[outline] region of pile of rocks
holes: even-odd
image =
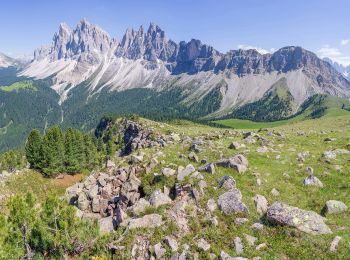
[[[159,133],[154,131],[151,129],[145,129],[141,124],[128,120],[124,120],[122,123],[123,127],[122,129],[123,135],[123,139],[125,146],[123,153],[125,154],[129,154],[134,151],[141,148],[149,148],[155,146],[162,146],[162,147],[166,145],[166,138]]]
[[[124,216],[123,212],[127,207],[135,204],[140,199],[140,188],[141,182],[137,176],[137,172],[141,170],[140,168],[133,166],[126,167],[109,169],[109,173],[95,173],[91,175],[82,183],[78,183],[66,190],[66,197],[70,203],[77,206],[78,212],[82,217],[91,218],[98,218],[110,216],[118,216],[120,222]]]

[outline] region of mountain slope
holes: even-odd
[[[195,39],[185,42],[177,43],[167,38],[165,32],[158,26],[152,23],[146,31],[142,26],[138,30],[128,29],[119,42],[101,28],[83,19],[73,30],[67,24],[61,24],[50,46],[40,48],[34,52],[34,58],[31,63],[24,67],[12,67],[0,69],[0,86],[9,86],[14,83],[29,80],[42,86],[39,90],[25,95],[28,90],[20,90],[10,94],[0,90],[0,99],[6,101],[1,106],[1,112],[8,118],[3,122],[12,122],[12,131],[1,131],[0,139],[7,139],[13,133],[21,132],[21,137],[34,126],[43,130],[46,126],[43,121],[49,124],[60,124],[65,127],[72,126],[90,131],[98,122],[99,118],[105,114],[112,113],[122,115],[134,113],[150,118],[157,119],[183,118],[190,119],[213,119],[233,115],[235,110],[236,116],[259,120],[274,120],[289,117],[309,98],[317,94],[326,94],[350,99],[350,83],[327,62],[320,59],[313,53],[300,47],[290,46],[282,48],[271,54],[261,54],[255,50],[232,50],[226,53],[221,53],[214,48]],[[21,98],[30,99],[34,102],[43,102],[45,106],[33,102],[33,109],[29,105],[14,109],[10,104],[17,104]],[[17,118],[20,113],[30,116],[31,120],[39,122],[25,128]],[[55,116],[55,120],[46,120],[45,116],[50,109]],[[21,143],[24,139],[18,139],[13,145]],[[245,113],[246,109],[250,109],[250,116]]]
[[[0,68],[5,68],[14,66],[18,65],[18,62],[14,59],[2,53],[0,53]]]
[[[346,66],[343,65],[336,62],[333,62],[332,60],[328,58],[326,58],[322,59],[326,61],[330,64],[339,72],[350,82],[350,65]]]
[[[295,101],[287,86],[287,82],[286,78],[282,78],[282,79],[275,83],[264,95],[260,100],[242,106],[235,110],[231,116],[235,118],[243,119],[247,119],[255,121],[274,121],[283,119],[289,117],[297,112],[298,105]]]
[[[97,94],[103,89],[110,91],[122,91],[135,88],[150,88],[160,92],[168,87],[184,89],[191,89],[187,99],[185,103],[189,105],[197,101],[198,97],[203,97],[215,88],[218,83],[223,82],[228,86],[222,93],[220,105],[214,112],[224,114],[237,107],[260,99],[272,85],[282,78],[286,78],[290,92],[299,105],[310,96],[319,93],[335,95],[350,99],[350,84],[331,66],[326,62],[321,60],[314,54],[299,47],[285,47],[272,54],[263,55],[255,50],[233,50],[223,54],[213,48],[194,39],[188,42],[177,43],[167,38],[165,32],[152,23],[146,32],[142,26],[137,30],[128,29],[120,42],[112,38],[99,27],[82,20],[73,31],[65,24],[60,25],[59,32],[55,34],[52,45],[47,48],[36,50],[33,61],[20,75],[42,79],[50,77],[54,83],[52,87],[61,97],[61,104],[66,100],[69,92],[75,87],[85,82],[90,96]]]

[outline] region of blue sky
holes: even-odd
[[[154,22],[167,32],[168,37],[176,41],[197,38],[223,52],[240,47],[245,48],[250,46],[269,51],[288,45],[298,45],[315,52],[320,56],[329,56],[335,60],[344,64],[350,64],[350,0],[296,0],[292,1],[288,0],[248,0],[244,1],[222,0],[133,0],[126,1],[110,0],[46,0],[24,1],[26,0],[1,1],[0,30],[0,51],[15,56],[32,53],[34,49],[42,45],[49,44],[60,22],[67,22],[72,28],[83,18],[99,25],[116,38],[120,40],[127,27],[148,26],[149,22]]]

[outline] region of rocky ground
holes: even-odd
[[[116,156],[103,171],[93,173],[83,181],[67,189],[65,196],[77,209],[77,216],[88,219],[96,219],[104,236],[109,238],[104,250],[121,258],[147,259],[248,259],[279,258],[283,259],[306,258],[323,258],[344,259],[350,253],[349,190],[350,134],[349,129],[312,129],[306,125],[298,125],[277,129],[263,129],[252,131],[221,130],[195,125],[167,125],[143,120],[133,126],[129,142],[138,144],[131,146],[130,154],[122,157]],[[149,136],[156,136],[153,141],[149,142]]]
[[[64,197],[77,208],[77,217],[97,221],[101,234],[81,256],[82,260],[96,255],[104,260],[106,256],[118,259],[317,259],[347,259],[350,251],[349,175],[350,169],[350,118],[345,118],[312,120],[272,129],[258,129],[251,131],[213,128],[186,122],[175,124],[158,123],[142,119],[137,122],[123,121],[121,130],[127,137],[125,146],[107,164],[105,169],[93,172],[81,181],[66,189]],[[38,195],[44,196],[45,190],[56,189],[54,185],[36,181],[36,176],[27,180],[21,175],[4,184],[13,190],[17,187],[24,189],[37,184],[43,187]]]

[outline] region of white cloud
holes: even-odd
[[[237,46],[240,49],[246,50],[250,49],[254,49],[258,51],[258,52],[262,54],[273,53],[275,50],[276,49],[272,48],[269,50],[254,46],[243,44],[241,44]]]
[[[343,55],[337,48],[333,48],[327,45],[325,46],[317,51],[317,52],[321,58],[329,58],[333,61],[343,65],[346,66],[350,65],[350,57]]]
[[[343,39],[345,40],[341,40],[340,44],[342,45],[346,45],[350,43],[350,39]]]

